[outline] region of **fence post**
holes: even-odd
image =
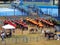
[[[23,37],[23,42],[28,43],[28,37],[23,36],[25,37]]]
[[[5,45],[6,45],[6,40],[2,41],[2,44]]]
[[[30,42],[31,40],[31,36],[29,40]]]
[[[37,43],[39,39],[37,38],[39,37],[36,37],[36,41]]]
[[[17,38],[15,38],[15,42],[17,45]]]

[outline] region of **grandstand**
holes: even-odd
[[[9,4],[0,4],[0,8],[8,8],[12,6]]]
[[[50,6],[54,4],[52,3],[55,1],[51,0],[23,0],[24,4],[24,5],[35,4],[39,6],[42,5],[46,6],[45,5],[49,6],[50,4]]]
[[[30,5],[35,5],[35,7],[36,9],[39,9],[39,11],[38,11],[39,14],[38,15],[42,16],[42,14],[40,13],[41,11],[40,11],[40,8],[44,14],[50,15],[54,17],[58,17],[58,6],[57,6],[57,3],[58,1],[55,1],[55,0],[15,0],[11,2],[11,0],[10,1],[6,1],[5,5],[4,3],[3,4],[0,4],[0,10],[2,9],[2,11],[0,11],[0,16],[13,16],[13,15],[25,15],[26,17],[27,13],[25,13],[31,11],[31,12],[35,12],[33,11],[34,10],[34,7],[33,10],[32,9],[30,10],[29,9],[26,11],[27,6],[30,6]],[[19,3],[19,6],[18,5],[16,5],[18,8],[16,8],[14,9],[13,6],[10,6],[15,3]],[[25,12],[24,11],[23,12],[21,10],[19,10],[22,5],[24,10],[25,10]],[[8,11],[4,11],[5,10],[8,9]],[[3,3],[4,1],[2,1]],[[10,2],[9,4],[8,2]],[[11,10],[13,10],[12,12]],[[52,9],[52,12],[51,12]],[[0,1],[1,2],[1,1]],[[3,9],[2,8],[3,8]],[[13,9],[12,9],[13,8]],[[18,8],[19,8],[19,9]],[[3,12],[2,12],[3,11]]]
[[[10,3],[15,0],[0,0],[0,4],[6,3]]]

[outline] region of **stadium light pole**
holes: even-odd
[[[13,17],[13,20],[15,20],[15,7],[12,5],[13,12],[13,16],[12,14]],[[11,4],[16,4],[13,2],[12,2]]]
[[[60,17],[60,0],[58,0],[58,17]]]
[[[53,6],[55,4],[55,0],[53,0]]]
[[[14,21],[15,19],[15,6],[14,8]]]

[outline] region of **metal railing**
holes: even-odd
[[[24,45],[22,44],[27,44],[33,42],[38,42],[42,39],[44,39],[44,37],[37,36],[33,37],[21,36],[23,37],[17,37],[11,38],[7,38],[3,41],[0,40],[0,45],[11,45],[15,44],[13,45],[17,44],[20,45],[18,44]]]

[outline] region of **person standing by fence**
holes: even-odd
[[[1,34],[2,41],[4,41],[5,35],[5,33],[3,31]]]

